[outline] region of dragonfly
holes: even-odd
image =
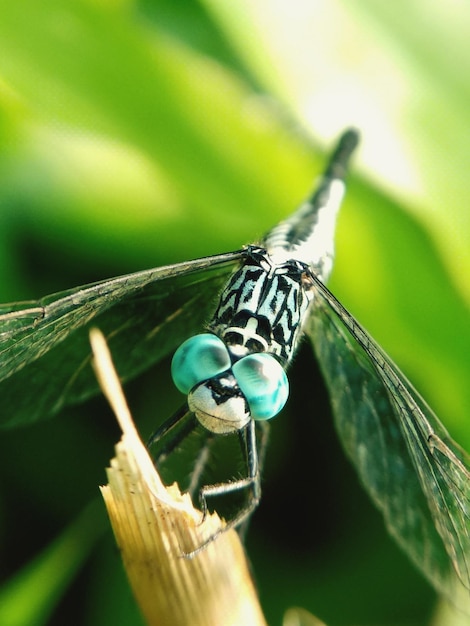
[[[268,420],[281,410],[289,395],[286,371],[303,336],[310,338],[329,391],[336,430],[367,492],[381,512],[389,532],[438,591],[453,600],[462,588],[470,589],[470,457],[452,438],[428,405],[383,350],[325,286],[333,265],[335,219],[344,193],[347,165],[359,139],[355,129],[343,133],[312,196],[295,212],[270,231],[259,243],[239,250],[126,275],[44,297],[40,301],[0,305],[0,392],[4,409],[2,425],[25,424],[56,413],[69,404],[80,402],[99,391],[90,367],[89,327],[98,326],[106,337],[122,380],[134,377],[173,351],[172,373],[176,386],[188,396],[185,405],[151,437],[152,445],[166,438],[160,456],[169,455],[197,422],[212,438],[237,435],[245,458],[246,476],[229,484],[203,486],[199,496],[204,510],[206,498],[233,490],[247,490],[247,502],[229,524],[237,525],[247,518],[260,500],[256,426],[264,432]]]

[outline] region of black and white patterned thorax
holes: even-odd
[[[218,335],[225,343],[234,360],[254,352],[265,352],[275,355],[284,366],[289,362],[298,340],[302,322],[312,299],[310,271],[305,263],[292,259],[276,262],[264,247],[249,246],[247,250],[247,257],[242,266],[234,273],[221,294],[218,307],[208,329]]]

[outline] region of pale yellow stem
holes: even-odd
[[[208,515],[203,522],[201,513],[193,507],[190,497],[186,494],[181,494],[176,484],[167,488],[163,484],[136,430],[103,335],[97,329],[90,333],[94,357],[94,366],[102,389],[115,413],[123,433],[121,440],[116,447],[116,455],[107,471],[109,484],[101,489],[131,587],[148,626],[266,626],[250,575],[243,548],[237,534],[233,529],[223,533],[193,558],[183,556],[195,550],[223,526],[223,522],[216,514]]]

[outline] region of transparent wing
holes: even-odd
[[[320,281],[316,281],[314,304],[307,329],[329,388],[336,427],[345,449],[354,464],[367,491],[384,516],[389,531],[437,590],[455,600],[460,581],[470,589],[470,458],[450,437],[445,428],[410,383],[383,351]]]
[[[0,395],[2,402],[0,420],[3,425],[31,422],[43,415],[55,413],[67,404],[77,402],[98,391],[94,374],[89,366],[90,352],[88,332],[91,325],[98,326],[106,335],[119,372],[124,380],[146,369],[176,347],[182,339],[199,330],[208,319],[220,288],[236,262],[243,258],[245,252],[237,251],[136,273],[51,295],[36,303],[22,303],[0,306]]]

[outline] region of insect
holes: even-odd
[[[156,462],[166,458],[191,431],[200,425],[208,432],[193,473],[192,485],[197,485],[211,441],[216,435],[238,435],[245,470],[240,479],[202,486],[198,489],[202,511],[206,514],[208,497],[243,491],[247,493],[245,503],[227,523],[224,529],[239,525],[250,516],[260,499],[260,473],[256,429],[262,441],[261,451],[266,439],[266,421],[277,415],[287,402],[289,387],[286,371],[300,342],[302,331],[315,297],[315,277],[323,282],[328,279],[333,265],[333,242],[336,217],[344,192],[344,180],[348,161],[358,141],[356,132],[351,130],[343,135],[313,196],[291,216],[268,232],[259,245],[248,246],[241,266],[232,274],[220,295],[215,312],[204,333],[190,337],[177,349],[172,361],[172,377],[177,388],[188,397],[187,403],[150,438],[149,445],[167,440],[155,457]]]
[[[249,491],[246,504],[229,524],[242,523],[259,501],[259,478],[254,429],[255,420],[261,424],[281,409],[288,396],[286,370],[302,333],[311,339],[330,393],[336,428],[343,444],[371,498],[383,514],[387,528],[437,590],[452,598],[461,584],[470,588],[470,457],[450,437],[445,428],[398,368],[325,286],[332,265],[335,216],[343,194],[346,164],[358,140],[355,131],[348,131],[341,137],[315,193],[298,211],[270,231],[259,244],[232,252],[128,275],[45,297],[40,302],[0,306],[0,390],[3,406],[11,408],[3,423],[28,422],[85,398],[98,390],[89,363],[88,329],[92,323],[106,334],[118,370],[124,379],[138,374],[163,356],[175,350],[182,339],[187,339],[174,354],[173,371],[176,385],[188,395],[188,403],[152,437],[152,442],[168,437],[161,454],[169,455],[195,423],[200,423],[214,439],[225,432],[239,436],[246,462],[247,476],[231,484],[207,486],[200,494],[203,508],[207,497],[240,489]],[[202,334],[213,296],[222,293],[211,322]],[[37,391],[27,395],[20,393],[26,387]]]

